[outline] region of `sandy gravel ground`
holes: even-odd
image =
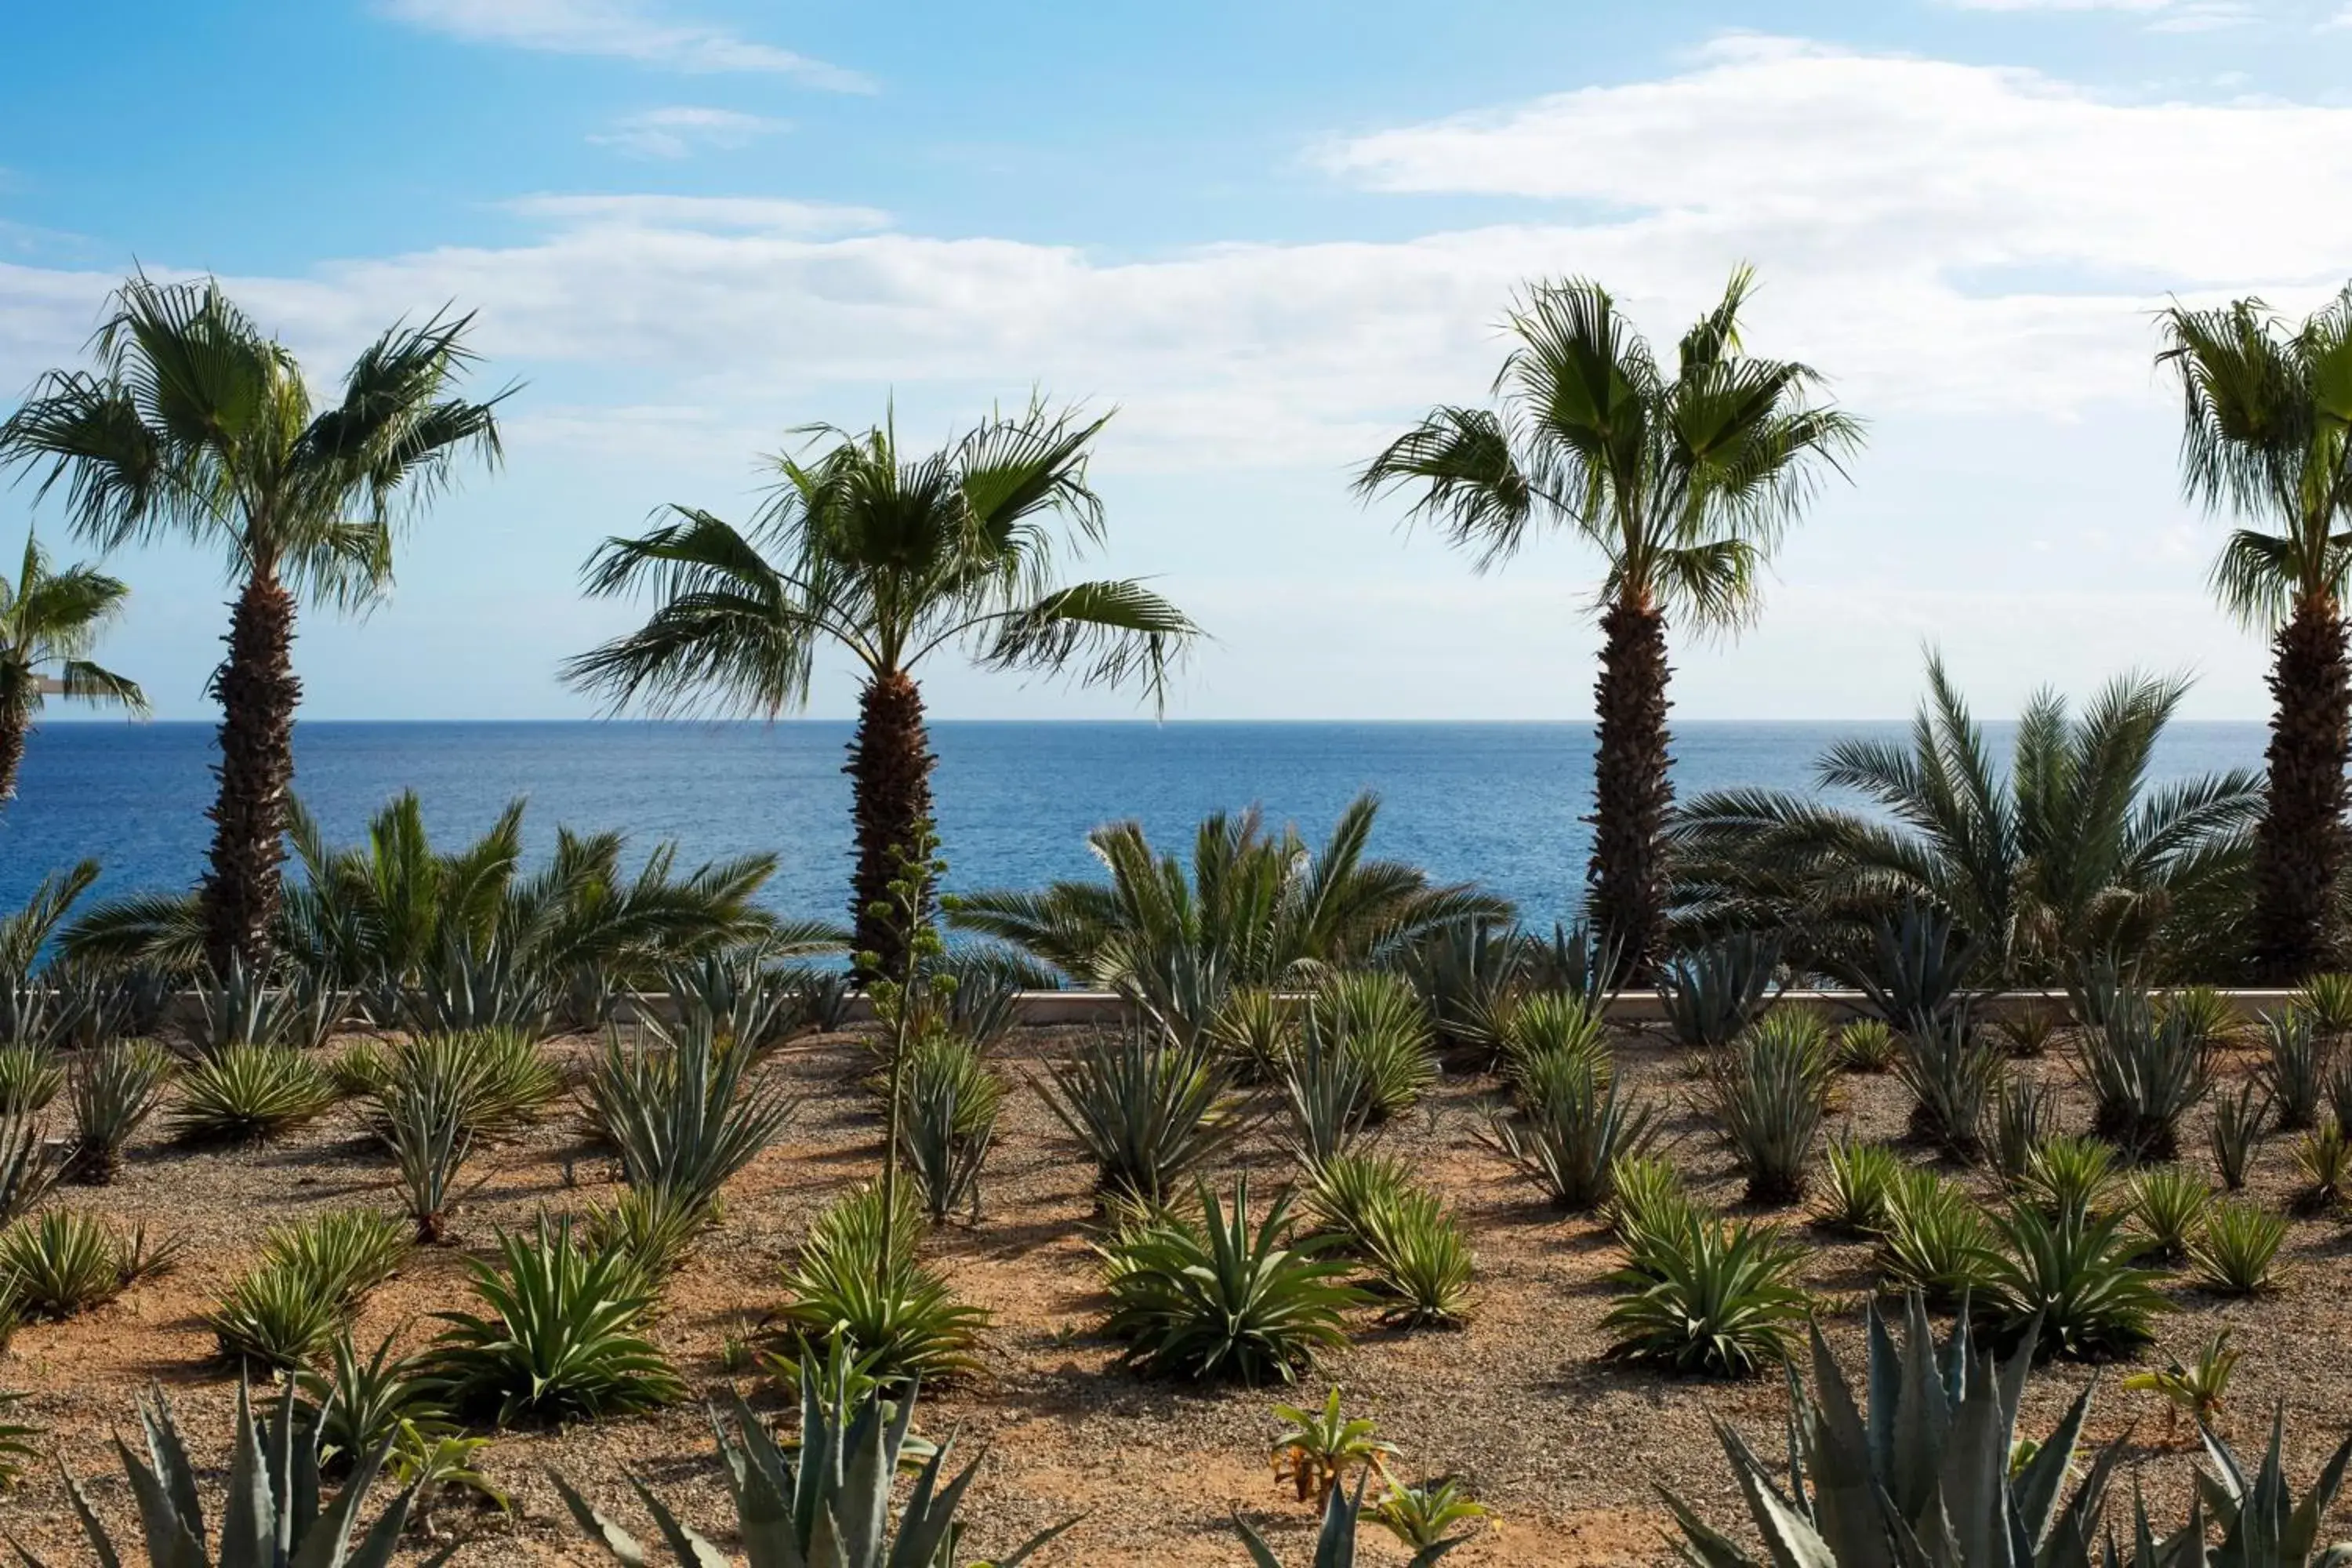
[[[1670,1560],[1654,1487],[1672,1486],[1724,1524],[1741,1516],[1707,1417],[1724,1416],[1775,1447],[1785,1396],[1777,1378],[1739,1384],[1682,1381],[1602,1363],[1600,1326],[1618,1252],[1590,1218],[1554,1214],[1474,1137],[1492,1081],[1452,1074],[1422,1109],[1386,1133],[1467,1218],[1479,1253],[1479,1307],[1467,1330],[1403,1334],[1373,1323],[1306,1382],[1310,1399],[1331,1382],[1401,1449],[1408,1473],[1457,1473],[1498,1513],[1495,1524],[1448,1561],[1460,1565],[1644,1563]],[[1098,1568],[1244,1562],[1228,1520],[1241,1510],[1291,1559],[1305,1561],[1313,1521],[1275,1481],[1266,1457],[1279,1391],[1197,1390],[1145,1383],[1111,1368],[1087,1247],[1090,1173],[1028,1085],[1043,1058],[1069,1047],[1069,1031],[1023,1032],[999,1053],[1013,1084],[988,1173],[982,1223],[938,1232],[926,1246],[966,1297],[993,1312],[982,1375],[925,1394],[922,1427],[987,1456],[969,1508],[975,1553],[1003,1550],[1050,1521],[1085,1515],[1045,1561]],[[0,1370],[108,1516],[128,1522],[128,1497],[109,1442],[151,1381],[165,1388],[201,1460],[224,1460],[234,1384],[198,1318],[244,1268],[269,1223],[354,1204],[388,1204],[386,1164],[346,1110],[267,1148],[197,1151],[151,1139],[110,1189],[65,1189],[59,1201],[163,1226],[185,1238],[183,1265],[83,1319],[21,1330]],[[780,1301],[779,1269],[827,1196],[876,1170],[881,1140],[860,1046],[835,1036],[800,1043],[775,1060],[807,1098],[787,1137],[730,1186],[726,1216],[671,1288],[654,1333],[698,1391],[735,1384],[768,1409],[777,1393],[759,1377],[729,1378],[721,1356],[730,1340],[755,1339]],[[509,1513],[446,1502],[413,1538],[415,1552],[457,1539],[459,1564],[603,1561],[574,1538],[542,1470],[556,1468],[635,1528],[645,1526],[622,1478],[634,1471],[721,1540],[728,1511],[701,1412],[691,1405],[659,1415],[499,1437],[485,1466],[513,1500]],[[2287,1407],[2297,1476],[2308,1477],[2352,1416],[2352,1271],[2339,1219],[2298,1217],[2285,1288],[2260,1301],[2220,1301],[2173,1275],[2154,1361],[2191,1354],[2215,1327],[2231,1324],[2245,1354],[2231,1403],[2242,1447],[2259,1444],[2273,1401]],[[609,1167],[560,1104],[525,1141],[499,1153],[490,1179],[458,1215],[455,1246],[421,1252],[364,1303],[359,1334],[428,1338],[432,1313],[466,1300],[464,1257],[485,1250],[496,1227],[612,1196]],[[1635,1036],[1620,1048],[1626,1072],[1670,1114],[1675,1156],[1710,1200],[1733,1206],[1738,1184],[1685,1101],[1691,1083],[1678,1052]],[[2108,1370],[2095,1409],[2095,1436],[2133,1435],[2132,1468],[2161,1520],[2184,1507],[2191,1459],[2163,1442],[2153,1400],[2123,1393]],[[1873,1284],[1867,1247],[1827,1238],[1789,1210],[1811,1249],[1804,1275],[1846,1355],[1858,1355],[1859,1301]],[[87,1561],[53,1470],[37,1470],[0,1503],[6,1528],[50,1563]],[[1833,1131],[1899,1138],[1906,1104],[1891,1079],[1842,1079]],[[2093,1371],[2063,1364],[2034,1375],[2026,1430],[2042,1431]],[[2284,1205],[2295,1183],[2287,1141],[2273,1139],[2257,1163],[2256,1193]],[[1265,1191],[1285,1173],[1274,1129],[1255,1133],[1238,1161]],[[2080,1130],[2089,1111],[2060,1053],[2020,1067],[2065,1085],[2065,1125]],[[1366,1531],[1368,1562],[1402,1562],[1382,1531]],[[2188,1143],[2204,1164],[2202,1111]],[[2226,1073],[2251,1071],[2251,1055],[2231,1053]]]

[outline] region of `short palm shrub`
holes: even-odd
[[[1255,1385],[1274,1379],[1288,1384],[1322,1351],[1346,1343],[1341,1314],[1364,1298],[1345,1281],[1347,1263],[1330,1255],[1330,1239],[1291,1235],[1291,1196],[1284,1192],[1254,1226],[1249,1216],[1249,1188],[1245,1176],[1237,1181],[1229,1206],[1203,1182],[1196,1184],[1198,1219],[1169,1211],[1126,1227],[1100,1247],[1110,1309],[1105,1329],[1124,1345],[1120,1363],[1147,1374]]]
[[[2305,1134],[2294,1150],[2295,1163],[2305,1184],[2299,1198],[2305,1207],[2316,1211],[2333,1208],[2343,1200],[2348,1180],[2352,1180],[2352,1143],[2340,1128],[2331,1122]]]
[[[2151,1258],[2169,1261],[2185,1258],[2212,1200],[2212,1190],[2202,1175],[2177,1163],[2146,1168],[2130,1178],[2126,1211],[2146,1239],[2146,1254]]]
[[[2196,1021],[2179,1012],[2160,1016],[2144,997],[2120,995],[2103,1026],[2080,1032],[2077,1041],[2079,1067],[2095,1100],[2094,1131],[2114,1142],[2137,1160],[2161,1161],[2176,1155],[2180,1121],[2210,1088],[2210,1042],[2197,1032]]]
[[[1335,1488],[1325,1500],[1311,1559],[1311,1568],[1352,1568],[1358,1560],[1357,1535],[1363,1507],[1363,1494],[1369,1477],[1361,1477],[1353,1491]],[[1248,1521],[1235,1514],[1234,1526],[1242,1537],[1253,1568],[1284,1568],[1262,1535]],[[1430,1568],[1465,1538],[1454,1537],[1415,1549],[1403,1568]]]
[[[842,1197],[817,1218],[785,1279],[784,1322],[808,1347],[839,1336],[866,1374],[892,1386],[976,1370],[975,1342],[990,1321],[986,1310],[961,1301],[942,1275],[920,1263],[915,1253],[926,1223],[912,1194],[902,1187],[885,1257],[882,1187],[874,1184]]]
[[[1376,1504],[1374,1517],[1403,1547],[1417,1553],[1446,1550],[1466,1537],[1451,1534],[1458,1525],[1475,1526],[1492,1511],[1474,1500],[1457,1478],[1437,1477],[1414,1485],[1392,1481]]]
[[[2166,1401],[2165,1439],[2171,1440],[2180,1415],[2186,1414],[2200,1430],[2219,1426],[2227,1392],[2242,1353],[2230,1346],[2231,1330],[2224,1328],[2210,1337],[2192,1363],[2185,1365],[2176,1360],[2161,1369],[2153,1369],[2126,1376],[2120,1385],[2127,1391],[2157,1394]]]
[[[2152,1318],[2168,1305],[2156,1288],[2157,1275],[2136,1265],[2143,1242],[2125,1230],[2123,1215],[2067,1211],[2053,1217],[2029,1205],[2020,1205],[1992,1221],[2000,1244],[1982,1308],[2005,1336],[2021,1337],[2038,1327],[2038,1354],[2100,1360],[2128,1353],[2152,1339]]]
[[[1371,1121],[1374,1112],[1372,1086],[1358,1056],[1338,1047],[1319,1034],[1310,1034],[1294,1047],[1278,1070],[1290,1127],[1292,1153],[1303,1163],[1313,1164],[1345,1155]]]
[[[63,1172],[37,1122],[30,1118],[0,1119],[0,1226],[31,1210],[56,1185]]]
[[[1517,1092],[1524,1092],[1522,1084],[1528,1064],[1540,1060],[1581,1061],[1605,1071],[1609,1065],[1609,1050],[1605,1024],[1599,1011],[1584,998],[1559,992],[1541,992],[1526,996],[1510,1012],[1499,1034],[1498,1051],[1503,1076]]]
[[[1049,1108],[1097,1166],[1098,1190],[1151,1204],[1166,1203],[1192,1173],[1223,1153],[1238,1135],[1242,1126],[1227,1104],[1228,1079],[1206,1051],[1181,1044],[1163,1032],[1137,1028],[1082,1048],[1069,1064],[1049,1064],[1047,1080],[1038,1086]]]
[[[2209,1140],[2217,1170],[2225,1189],[2234,1191],[2243,1188],[2251,1162],[2263,1139],[2269,1109],[2267,1098],[2261,1095],[2256,1084],[2242,1084],[2237,1093],[2216,1095]]]
[[[1937,1307],[1947,1308],[1984,1296],[1992,1284],[1996,1254],[1993,1230],[1986,1214],[1965,1188],[1928,1169],[1905,1169],[1888,1189],[1876,1259],[1885,1288],[1900,1293],[1916,1293]]]
[[[2105,1207],[2121,1184],[2114,1146],[2099,1139],[2063,1135],[2048,1139],[2033,1151],[2019,1185],[2021,1196],[2052,1217],[2073,1213],[2093,1213]]]
[[[1308,1215],[1317,1231],[1339,1237],[1346,1247],[1360,1254],[1368,1246],[1375,1222],[1373,1211],[1393,1203],[1415,1184],[1412,1165],[1405,1159],[1372,1152],[1349,1152],[1306,1166],[1306,1204]]]
[[[1838,1140],[1828,1144],[1815,1213],[1821,1223],[1833,1230],[1854,1236],[1874,1235],[1885,1227],[1892,1190],[1905,1169],[1894,1152],[1882,1145],[1855,1140]]]
[[[1894,1028],[1881,1019],[1866,1018],[1851,1020],[1838,1030],[1835,1042],[1835,1060],[1840,1068],[1852,1072],[1872,1074],[1885,1073],[1892,1068],[1899,1055],[1899,1043]]]
[[[1772,987],[1780,959],[1777,942],[1753,933],[1738,932],[1679,954],[1660,968],[1658,988],[1671,1030],[1679,1043],[1708,1053],[1727,1046],[1766,1013],[1773,999]]]
[[[1612,1190],[1612,1172],[1621,1160],[1643,1154],[1657,1138],[1657,1122],[1654,1110],[1633,1100],[1605,1061],[1562,1050],[1530,1058],[1520,1066],[1518,1106],[1491,1110],[1480,1139],[1540,1188],[1550,1202],[1563,1209],[1586,1212],[1607,1202]]]
[[[121,1042],[78,1055],[69,1074],[68,1097],[75,1133],[69,1167],[77,1179],[95,1184],[109,1184],[120,1168],[123,1149],[161,1104],[175,1067],[172,1057],[163,1049],[143,1042]]]
[[[910,1050],[906,1063],[900,1155],[928,1216],[936,1223],[962,1211],[976,1224],[981,1213],[981,1173],[992,1147],[1004,1086],[982,1060],[978,1047],[960,1034],[932,1034]]]
[[[1467,1321],[1475,1261],[1462,1225],[1435,1194],[1418,1187],[1406,1187],[1370,1210],[1362,1250],[1379,1293],[1388,1302],[1383,1320],[1408,1327],[1454,1327]]]
[[[1420,998],[1405,977],[1382,971],[1341,973],[1325,983],[1307,1004],[1307,1033],[1357,1061],[1370,1090],[1372,1119],[1376,1123],[1408,1110],[1435,1079],[1438,1070],[1432,1025]]]
[[[1776,1227],[1691,1214],[1679,1225],[1650,1240],[1641,1268],[1627,1268],[1613,1277],[1625,1291],[1604,1314],[1601,1326],[1612,1336],[1608,1356],[1709,1376],[1743,1377],[1786,1360],[1791,1333],[1802,1325],[1811,1309],[1811,1300],[1794,1280],[1801,1253]]]
[[[1297,999],[1268,986],[1234,987],[1219,1007],[1211,1025],[1210,1038],[1242,1080],[1260,1083],[1278,1081],[1283,1067],[1301,1034],[1301,1008]]]
[[[30,1116],[45,1109],[62,1089],[66,1074],[54,1051],[43,1046],[12,1045],[0,1047],[0,1118]]]
[[[1780,1205],[1804,1196],[1809,1163],[1822,1126],[1831,1064],[1825,1030],[1814,1015],[1783,1010],[1764,1018],[1709,1060],[1703,1103],[1745,1179],[1748,1201]]]
[[[59,1208],[17,1221],[0,1233],[0,1299],[9,1300],[19,1315],[42,1319],[64,1319],[116,1299],[138,1279],[167,1267],[175,1250],[167,1244],[151,1245],[142,1226],[125,1237],[102,1216],[89,1212]]]
[[[1988,1108],[1980,1142],[1996,1174],[2011,1188],[2024,1182],[2036,1152],[2056,1132],[2056,1096],[2037,1079],[2019,1075],[2004,1075]]]
[[[572,1221],[541,1216],[530,1233],[499,1233],[497,1264],[467,1258],[472,1286],[483,1310],[438,1313],[446,1325],[434,1342],[429,1358],[434,1384],[453,1411],[487,1417],[496,1426],[593,1418],[655,1408],[683,1397],[684,1386],[640,1327],[654,1300],[634,1260],[616,1251],[595,1252],[575,1239]]]
[[[2199,1284],[2222,1294],[2243,1296],[2268,1290],[2276,1283],[2277,1257],[2287,1235],[2287,1218],[2248,1200],[2226,1200],[2211,1205],[2189,1253]]]
[[[755,1053],[719,1047],[708,1020],[688,1020],[671,1039],[654,1031],[656,1043],[625,1047],[616,1036],[610,1037],[584,1087],[584,1100],[595,1130],[618,1153],[625,1180],[634,1186],[667,1186],[706,1206],[716,1202],[725,1183],[776,1140],[799,1103],[774,1083],[750,1080]]]
[[[335,1088],[312,1057],[289,1046],[237,1043],[193,1063],[182,1076],[180,1099],[170,1119],[173,1131],[185,1140],[205,1142],[259,1141],[284,1133],[312,1120],[332,1107],[338,1097]]]
[[[1272,1447],[1276,1480],[1292,1484],[1298,1500],[1321,1506],[1334,1492],[1342,1489],[1351,1470],[1362,1473],[1383,1468],[1387,1458],[1398,1452],[1393,1445],[1377,1438],[1373,1420],[1343,1415],[1340,1390],[1334,1386],[1318,1409],[1276,1403],[1272,1414],[1287,1424]]]
[[[953,1440],[940,1444],[916,1467],[917,1449],[909,1441],[917,1395],[859,1386],[846,1363],[838,1356],[828,1363],[803,1363],[798,1373],[802,1430],[796,1455],[782,1447],[740,1398],[711,1418],[750,1568],[926,1568],[950,1562],[969,1523],[957,1514],[980,1461],[949,1477]],[[583,1534],[627,1568],[641,1568],[655,1560],[651,1552],[598,1510],[559,1474],[553,1482]],[[658,1525],[677,1568],[704,1568],[730,1560],[697,1531],[682,1524],[643,1482],[632,1479],[638,1496]],[[995,1561],[999,1568],[1018,1568],[1069,1525],[1050,1527]],[[916,1471],[911,1489],[892,1521],[896,1478],[909,1468]]]
[[[2301,1131],[2315,1124],[2336,1058],[2340,1037],[2321,1034],[2309,1012],[2293,1005],[2261,1019],[2261,1036],[2264,1055],[2257,1075],[2274,1110],[2276,1126],[2282,1131]]]
[[[1963,1010],[1935,1016],[1914,1018],[1904,1031],[1894,1071],[1912,1098],[1911,1131],[1958,1158],[1971,1158],[1978,1152],[1985,1113],[2006,1073],[2002,1053],[1976,1028]]]

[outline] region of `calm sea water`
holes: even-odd
[[[1574,910],[1587,857],[1591,739],[1588,724],[943,722],[934,728],[938,816],[953,887],[1024,886],[1095,872],[1083,835],[1106,820],[1139,818],[1155,842],[1181,849],[1202,815],[1252,804],[1319,838],[1349,799],[1368,789],[1383,800],[1373,852],[1419,864],[1444,879],[1474,880],[1515,900],[1528,918],[1547,921]],[[849,859],[845,723],[798,721],[772,725],[649,723],[302,723],[297,731],[298,792],[338,843],[358,837],[370,813],[404,787],[420,794],[436,843],[454,846],[485,829],[509,798],[528,797],[527,834],[533,852],[544,852],[557,827],[626,830],[637,850],[674,837],[686,862],[761,850],[782,857],[768,902],[793,914],[840,913]],[[208,835],[213,729],[205,724],[51,723],[32,737],[17,799],[0,814],[0,908],[18,902],[41,874],[87,855],[102,861],[104,892],[185,889],[199,876]],[[1684,795],[1735,784],[1808,788],[1811,761],[1832,740],[1856,733],[1901,734],[1900,724],[1685,723],[1675,732],[1675,785]],[[2264,731],[2258,724],[2179,724],[2166,737],[2157,770],[2166,777],[2260,763]]]

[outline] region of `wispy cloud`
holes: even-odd
[[[789,128],[786,121],[719,108],[684,105],[661,107],[620,117],[607,131],[589,135],[592,143],[614,147],[635,157],[679,160],[700,149],[734,150]]]
[[[595,226],[713,234],[732,232],[810,238],[870,232],[887,226],[889,215],[875,208],[761,197],[704,197],[658,194],[535,194],[503,204],[520,216],[548,220],[568,226]]]
[[[558,53],[625,58],[687,72],[746,72],[786,75],[815,88],[851,92],[873,91],[874,83],[865,75],[775,46],[749,39],[719,26],[667,16],[637,0],[381,0],[381,11],[394,19],[465,41]]]
[[[2016,13],[2119,13],[2144,18],[2149,30],[2163,32],[2201,32],[2245,25],[2258,19],[2254,0],[1942,0],[1950,8],[1982,12]]]

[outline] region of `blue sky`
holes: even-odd
[[[1744,258],[1764,276],[1751,342],[1814,363],[1873,427],[1872,447],[1783,552],[1762,625],[1736,642],[1678,650],[1678,710],[1687,717],[1873,717],[1908,710],[1923,641],[1939,644],[1986,711],[2011,710],[2040,682],[2081,692],[2127,665],[2198,672],[2197,715],[2260,716],[2263,646],[2210,609],[2200,585],[2220,529],[2176,499],[2173,400],[2149,363],[2155,305],[2247,292],[2305,310],[2352,276],[2352,34],[2330,0],[2017,0],[1746,6],[1685,4],[759,5],[738,0],[310,0],[305,4],[26,6],[0,63],[0,392],[70,362],[123,268],[215,272],[325,380],[382,325],[449,302],[478,311],[486,385],[515,380],[505,469],[474,477],[404,540],[395,596],[362,621],[307,620],[299,656],[316,717],[559,717],[590,710],[554,681],[557,660],[626,622],[572,592],[587,549],[669,500],[747,511],[761,453],[803,422],[872,423],[894,398],[903,431],[933,438],[1034,386],[1118,409],[1096,473],[1112,512],[1111,569],[1152,575],[1213,632],[1171,703],[1176,717],[1581,717],[1590,711],[1591,562],[1555,544],[1488,578],[1347,493],[1349,469],[1430,401],[1476,397],[1499,354],[1493,326],[1518,279],[1589,272],[1667,338]],[[196,717],[223,618],[215,564],[166,549],[120,558],[137,595],[106,657],[144,681],[165,716]],[[928,686],[951,716],[1126,715],[1131,700],[940,669]],[[0,496],[0,541],[26,524],[23,489]],[[831,670],[814,710],[847,711],[846,676]]]

